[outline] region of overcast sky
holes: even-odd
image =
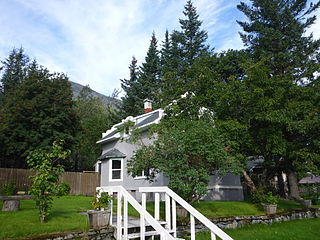
[[[120,89],[120,79],[129,77],[128,67],[133,55],[137,58],[139,66],[143,61],[149,45],[151,35],[154,30],[160,43],[167,28],[170,32],[174,29],[179,30],[179,18],[183,17],[182,13],[186,0],[0,0],[0,60],[6,58],[13,47],[23,47],[28,55],[32,58],[36,58],[40,64],[45,66],[51,71],[57,71],[66,73],[70,80],[84,85],[88,85],[96,91],[109,96],[115,88]],[[203,22],[203,27],[208,33],[208,44],[217,51],[242,48],[242,43],[239,37],[240,28],[235,20],[245,20],[242,13],[235,8],[239,0],[193,0],[194,4],[197,8],[200,18]],[[320,21],[318,21],[311,30],[316,38],[320,38]]]

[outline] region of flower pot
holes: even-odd
[[[181,206],[176,206],[176,213],[178,217],[184,218],[188,217],[188,211],[184,208]]]
[[[109,210],[103,210],[105,211],[99,210],[89,210],[88,212],[87,210],[88,217],[88,221],[90,228],[94,228],[95,229],[104,227],[108,226],[110,221],[111,211]]]
[[[268,215],[273,214],[277,213],[276,212],[277,206],[277,204],[263,204],[264,209]]]
[[[301,200],[301,204],[305,207],[310,208],[312,204],[312,201],[310,200]]]

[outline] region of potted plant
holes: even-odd
[[[278,197],[275,196],[271,193],[273,192],[268,192],[268,193],[264,195],[263,200],[263,204],[262,204],[265,210],[268,215],[273,214],[275,214],[277,209]]]
[[[92,206],[94,210],[89,210],[87,211],[88,215],[88,220],[90,228],[100,228],[108,226],[109,224],[110,219],[111,215],[111,210],[109,207],[111,202],[113,198],[112,196],[105,192],[98,192],[97,190],[95,197],[92,202]]]

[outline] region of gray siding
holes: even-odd
[[[127,156],[123,159],[122,158],[124,168],[123,177],[122,181],[109,181],[110,163],[111,161],[108,159],[102,160],[101,167],[101,186],[116,186],[121,185],[125,188],[139,201],[141,200],[141,194],[138,193],[138,187],[163,186],[168,186],[168,179],[161,174],[160,173],[154,182],[150,182],[145,179],[136,179],[131,176],[127,173],[127,162],[133,155],[138,146],[127,142],[118,140],[113,142],[105,143],[102,146],[103,149],[102,154],[103,154],[115,148],[117,149]],[[222,200],[243,201],[243,193],[240,180],[240,177],[233,174],[228,174],[224,176],[212,175],[208,187],[208,195],[203,198],[203,200]],[[146,133],[142,136],[142,140],[146,145],[151,144],[151,142]]]

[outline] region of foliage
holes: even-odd
[[[294,0],[286,1],[280,0],[251,0],[251,4],[241,2],[238,7],[248,18],[247,22],[238,22],[245,32],[241,34],[242,39],[255,62],[259,64],[259,68],[248,68],[247,90],[253,89],[247,95],[247,101],[243,102],[247,109],[246,115],[251,115],[249,130],[251,135],[256,139],[255,147],[266,160],[264,166],[270,178],[277,173],[285,172],[289,175],[290,193],[291,198],[300,198],[297,183],[297,175],[304,176],[308,171],[317,174],[320,160],[319,149],[319,137],[313,133],[319,132],[319,77],[315,72],[319,71],[319,59],[318,54],[320,47],[320,40],[314,40],[312,34],[307,36],[306,31],[316,21],[316,15],[312,16],[320,6],[319,0],[307,7],[307,0],[298,1]]]
[[[2,190],[2,195],[7,196],[15,195],[15,194],[17,190],[17,188],[15,182],[11,182],[13,181],[9,182],[3,185]]]
[[[104,104],[100,98],[96,98],[91,96],[92,90],[87,86],[81,90],[79,95],[74,102],[74,108],[79,120],[79,129],[76,134],[75,143],[72,153],[72,157],[74,161],[73,169],[76,171],[83,170],[88,170],[92,169],[96,160],[101,152],[101,147],[95,143],[101,138],[101,133],[112,126],[117,120],[117,114],[118,110],[109,105]]]
[[[302,197],[307,200],[312,200],[312,203],[315,204],[317,203],[317,200],[319,200],[320,195],[319,191],[320,185],[319,183],[315,183],[311,184],[309,183],[307,184],[301,184],[301,189],[302,187],[303,191]]]
[[[132,116],[136,116],[142,113],[142,106],[143,102],[141,102],[145,99],[140,100],[139,93],[140,90],[138,80],[139,69],[137,65],[137,61],[135,57],[132,57],[132,59],[131,63],[129,67],[130,73],[130,78],[128,79],[121,79],[121,86],[125,93],[125,97],[122,97],[122,102],[121,109],[122,117]]]
[[[108,208],[110,204],[113,199],[113,197],[106,192],[101,192],[97,191],[95,196],[92,202],[92,206],[94,209],[101,210],[106,209]]]
[[[192,202],[197,200],[207,193],[207,187],[209,180],[209,176],[214,173],[224,174],[229,171],[235,172],[240,169],[237,159],[228,153],[229,149],[225,144],[225,141],[211,119],[210,114],[206,114],[199,118],[199,108],[191,104],[187,104],[185,99],[182,99],[168,108],[166,118],[161,120],[160,124],[154,127],[153,131],[154,141],[152,145],[142,146],[128,162],[128,171],[133,175],[137,175],[146,169],[150,169],[150,175],[147,177],[152,181],[159,172],[163,173],[169,180],[169,186],[187,201]]]
[[[79,123],[73,108],[72,95],[72,91],[66,75],[58,73],[50,73],[46,68],[39,66],[35,60],[31,62],[27,62],[28,57],[22,52],[17,52],[13,49],[4,66],[4,74],[1,79],[2,84],[6,81],[12,80],[15,87],[3,95],[0,106],[0,149],[1,167],[27,168],[26,155],[27,151],[42,148],[49,148],[54,139],[64,139],[69,149],[74,142],[74,137]],[[16,71],[9,70],[14,67],[16,68],[25,67],[19,73],[19,80],[17,80]],[[71,165],[66,160],[65,165]]]
[[[278,201],[278,197],[273,195],[272,192],[269,192],[264,195],[263,203],[268,204],[277,204],[279,200]]]
[[[63,147],[64,141],[60,140],[56,140],[53,144],[50,152],[43,150],[38,150],[30,151],[27,158],[27,161],[31,169],[36,170],[36,174],[30,177],[32,181],[32,185],[29,192],[33,196],[37,206],[38,205],[40,222],[42,223],[46,222],[51,208],[52,208],[53,196],[60,196],[68,194],[70,187],[65,183],[59,183],[59,177],[64,170],[62,164],[61,166],[61,161],[67,159],[70,154],[70,150],[64,150]]]

